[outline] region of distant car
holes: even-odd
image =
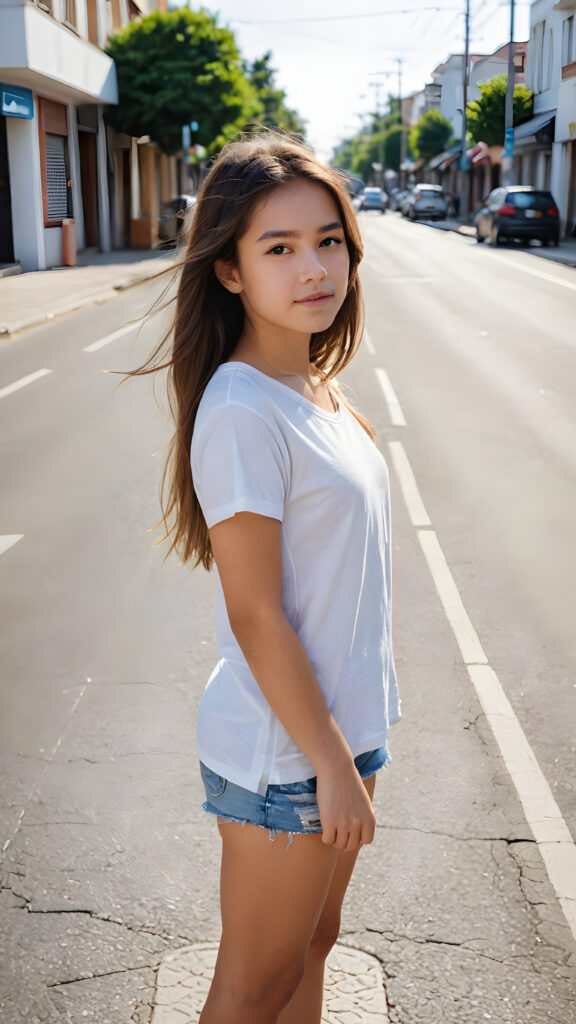
[[[542,245],[558,245],[560,235],[559,212],[551,192],[547,190],[536,189],[532,186],[513,186],[508,188],[500,187],[491,192],[481,210],[476,214],[475,219],[478,243],[488,237],[493,247],[506,239],[516,239],[529,242],[533,239],[541,240]]]
[[[400,211],[402,203],[411,193],[411,189],[400,189],[391,194],[389,206],[393,210]]]
[[[385,213],[388,202],[388,197],[382,189],[375,187],[367,187],[358,197],[359,201],[358,210],[378,210],[381,214]]]
[[[187,232],[196,201],[196,196],[189,194],[180,194],[163,207],[159,228],[159,238],[166,243],[177,243],[183,233]]]
[[[426,183],[417,183],[412,192],[403,205],[403,214],[414,221],[420,218],[428,220],[442,220],[446,219],[448,208],[448,202],[442,186]]]

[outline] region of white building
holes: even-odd
[[[130,223],[141,224],[140,163],[147,167],[156,155],[141,152],[149,147],[106,130],[103,118],[104,106],[119,102],[114,62],[103,51],[109,36],[132,19],[164,5],[151,0],[0,0],[0,264],[19,262],[24,271],[54,267],[63,263],[63,219],[72,218],[76,249],[97,248],[106,253],[114,245],[130,242]],[[121,147],[129,149],[129,159],[123,161]],[[173,185],[171,180],[162,191],[167,193]],[[136,201],[130,191],[136,185]]]
[[[574,234],[576,226],[576,0],[535,0],[531,7],[530,41],[526,74],[526,84],[534,93],[534,119],[514,130],[514,141],[518,178],[519,182],[551,190],[559,207],[562,229],[566,234]]]
[[[441,90],[440,111],[452,125],[455,137],[461,140],[462,128],[464,62],[464,54],[452,54],[446,61],[438,65],[432,73],[433,81]],[[467,98],[468,103],[479,98],[481,94],[479,86],[486,83],[496,75],[507,74],[508,60],[508,44],[487,55],[475,54],[469,55]],[[516,42],[515,52],[518,56],[518,61],[526,59],[527,42]],[[517,83],[523,83],[524,79],[523,69],[514,76]],[[502,132],[504,144],[504,125]]]

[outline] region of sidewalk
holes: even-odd
[[[77,266],[31,272],[0,278],[0,338],[9,338],[21,331],[49,322],[56,317],[95,303],[106,302],[122,291],[151,277],[176,259],[176,249],[139,252],[132,250],[104,253],[89,251],[79,255]]]
[[[539,245],[531,244],[529,249],[524,247],[518,251],[528,251],[530,255],[572,267],[576,267],[576,239],[562,240],[557,248],[553,247],[545,248]],[[444,221],[420,222],[443,231],[450,231],[476,238],[476,227],[457,220],[448,218]]]

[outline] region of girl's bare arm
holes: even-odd
[[[342,850],[356,849],[360,843],[370,843],[374,836],[375,820],[370,801],[354,765],[352,754],[329,709],[307,654],[285,615],[282,606],[281,524],[277,520],[244,511],[210,529],[211,542],[223,589],[231,627],[250,668],[270,706],[297,745],[315,767],[318,780],[318,799],[325,842]]]

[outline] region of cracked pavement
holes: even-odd
[[[99,372],[90,382],[54,395],[48,409],[35,411],[43,430],[34,429],[43,520],[37,521],[32,483],[23,482],[25,501],[7,497],[8,512],[31,537],[27,560],[17,559],[18,546],[2,558],[6,585],[2,613],[7,635],[2,690],[0,813],[0,1022],[7,1024],[152,1024],[158,970],[167,955],[194,944],[218,942],[219,837],[213,820],[201,810],[202,788],[195,757],[194,726],[199,695],[216,657],[211,624],[215,579],[167,564],[144,531],[157,519],[157,455],[165,428],[150,399],[133,390],[119,391],[111,404],[109,379]],[[394,615],[396,660],[403,700],[403,721],[391,731],[392,764],[378,774],[375,801],[378,825],[375,843],[363,849],[344,906],[340,943],[375,957],[381,966],[391,1024],[567,1024],[576,1018],[576,951],[511,784],[477,704],[398,494],[394,493]],[[377,429],[382,446],[390,431],[379,399],[368,384],[360,356],[346,377]],[[33,336],[65,346],[64,330],[88,332],[94,312]],[[113,329],[121,314],[103,306],[100,334]],[[125,320],[136,313],[137,290],[119,300]],[[491,606],[494,597],[486,585],[477,600]],[[95,356],[98,372],[110,365],[110,355]],[[497,655],[504,659],[507,639],[495,638]],[[69,436],[62,438],[61,409],[65,407]],[[102,466],[102,446],[115,456]],[[150,348],[145,330],[137,344]]]

